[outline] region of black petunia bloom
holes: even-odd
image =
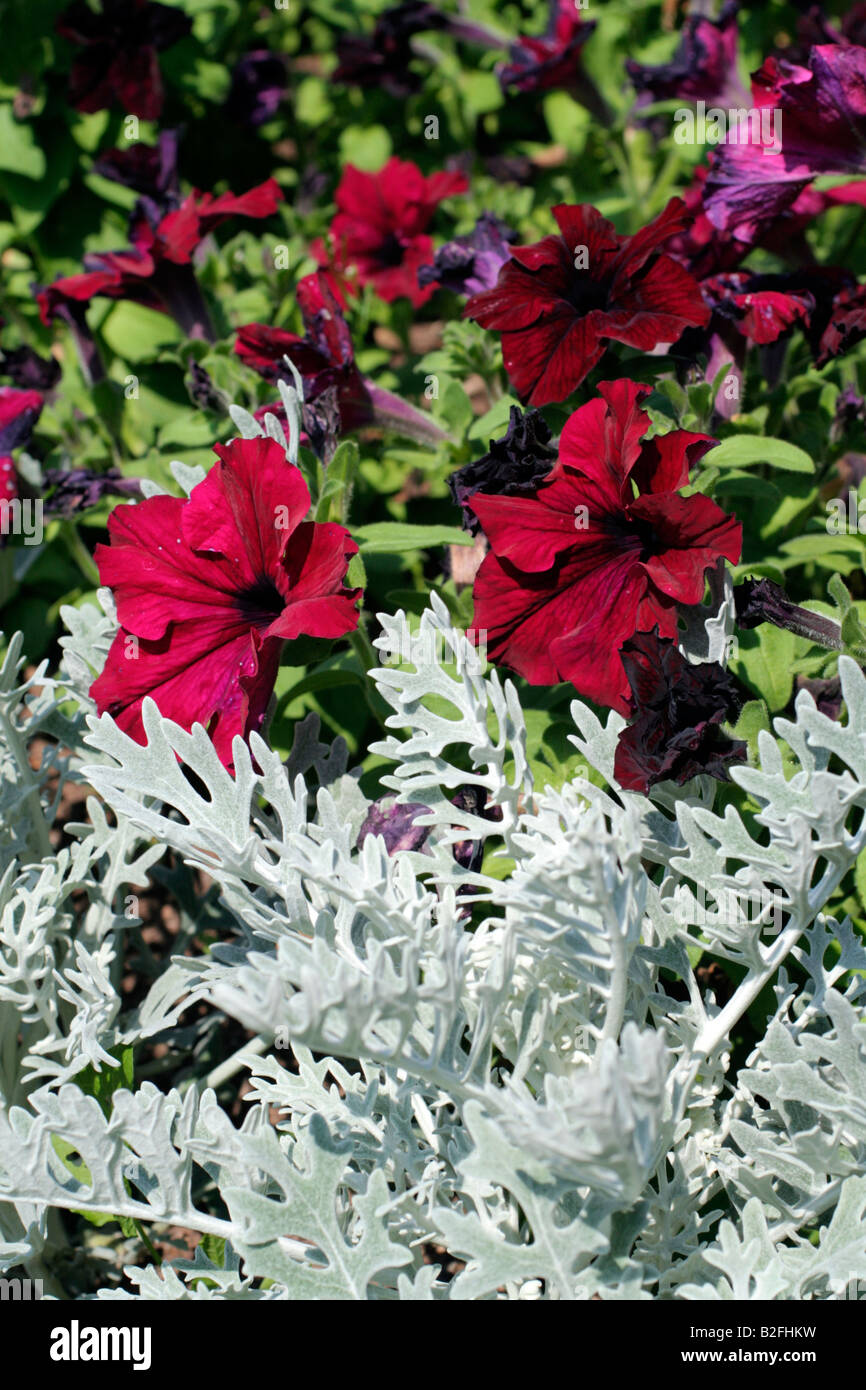
[[[124,148],[114,148],[104,152],[94,161],[93,172],[135,191],[156,211],[156,217],[180,206],[181,194],[177,161],[179,140],[182,132],[178,129],[167,129],[160,132],[156,145],[149,145],[144,142],[136,142]]]
[[[415,55],[409,41],[418,33],[446,28],[448,18],[425,0],[405,0],[401,4],[385,11],[378,17],[372,35],[354,34],[341,39],[337,45],[338,65],[331,80],[366,87],[379,87],[390,95],[402,98],[419,89],[420,81],[408,66]]]
[[[231,85],[225,108],[227,115],[239,124],[255,128],[265,123],[276,114],[283,98],[286,86],[286,67],[283,59],[265,48],[246,53],[235,65],[232,72]]]
[[[476,492],[481,491],[488,495],[516,496],[533,493],[549,473],[556,460],[556,449],[550,445],[551,433],[541,413],[536,410],[523,411],[512,405],[507,433],[499,439],[490,441],[488,452],[479,459],[463,466],[450,476],[449,485],[454,500],[463,510],[463,527],[475,535],[481,529],[479,519],[465,505]]]
[[[805,690],[812,696],[819,712],[831,719],[838,720],[842,709],[843,699],[840,677],[818,678],[808,678],[803,675],[797,675],[795,682],[795,691]]]
[[[843,650],[843,645],[839,625],[830,618],[794,604],[780,586],[772,581],[763,578],[758,580],[747,579],[733,589],[737,625],[746,630],[754,628],[764,622],[769,622],[817,644],[833,650]]]
[[[724,735],[720,724],[736,717],[744,698],[736,680],[716,662],[692,664],[681,654],[672,639],[660,638],[656,627],[652,633],[638,633],[621,647],[621,657],[632,693],[635,716],[631,724],[620,733],[615,757],[614,776],[623,789],[647,793],[652,786],[668,779],[681,785],[701,773],[729,781],[729,766],[746,760],[747,744]]]

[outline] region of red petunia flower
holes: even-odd
[[[10,387],[0,387],[0,502],[11,502],[18,497],[18,481],[12,456],[12,451],[26,444],[43,407],[43,399],[40,393],[34,390],[21,390]]]
[[[532,498],[474,494],[466,504],[477,514],[491,547],[476,576],[474,626],[486,630],[489,656],[515,669],[533,685],[568,681],[589,698],[627,713],[630,689],[619,651],[627,639],[658,624],[661,637],[676,636],[678,604],[697,605],[703,598],[706,571],[722,556],[736,563],[741,549],[741,526],[700,493],[684,499],[677,491],[688,483],[689,469],[715,444],[708,436],[679,430],[644,441],[651,422],[639,404],[651,388],[625,380],[599,384],[600,395],[573,413],[562,431],[557,465]]]
[[[114,591],[120,627],[102,673],[90,689],[100,713],[108,711],[131,738],[143,743],[142,701],[152,696],[162,714],[189,730],[195,721],[207,727],[222,763],[232,767],[232,739],[262,728],[284,641],[304,635],[337,639],[357,626],[356,603],[361,591],[344,587],[347,564],[358,548],[341,525],[306,522],[311,497],[299,470],[287,463],[283,449],[274,440],[259,438],[214,446],[219,460],[187,500],[162,495],[115,509],[109,519],[110,546],[98,546],[95,554],[102,582]]]
[[[258,323],[247,324],[238,330],[234,351],[242,360],[270,382],[289,377],[283,358],[288,355],[303,379],[305,405],[309,405],[331,388],[336,388],[340,427],[344,433],[368,422],[373,418],[372,402],[355,363],[351,334],[324,273],[320,272],[302,278],[297,284],[296,295],[305,328],[305,337]]]
[[[415,164],[392,157],[379,173],[371,174],[347,164],[336,193],[337,214],[331,224],[331,237],[334,248],[334,270],[339,280],[347,265],[356,267],[360,284],[370,284],[386,303],[406,296],[416,308],[432,296],[433,287],[420,288],[416,279],[419,268],[433,261],[433,242],[426,232],[440,201],[469,188],[465,174],[445,171],[425,177]]]
[[[552,210],[560,231],[528,247],[513,248],[494,288],[472,297],[463,312],[483,327],[501,331],[504,365],[521,398],[536,406],[562,401],[584,378],[601,357],[609,339],[646,351],[678,339],[686,327],[703,327],[710,316],[693,275],[659,248],[685,225],[683,200],[673,198],[664,211],[650,224],[631,237],[618,236],[612,224],[590,205],[559,205]]]
[[[162,111],[164,94],[157,52],[171,46],[191,31],[191,19],[176,8],[144,0],[102,0],[101,13],[95,11],[82,0],[75,0],[57,20],[57,33],[83,48],[72,67],[69,96],[71,104],[82,112],[93,112],[112,107],[115,98],[128,113],[150,120],[158,119]]]
[[[305,330],[304,336],[256,323],[239,328],[234,350],[248,366],[273,383],[289,376],[284,360],[287,356],[301,374],[304,390],[302,417],[306,441],[328,463],[338,436],[372,422],[402,435],[435,445],[447,437],[431,416],[360,374],[355,362],[351,335],[325,272],[321,271],[299,280],[296,292]],[[283,405],[276,403],[262,407],[255,413],[258,420],[271,413],[284,422]]]
[[[596,21],[583,21],[573,0],[552,0],[547,29],[543,36],[521,36],[510,46],[510,62],[497,66],[497,72],[503,91],[514,87],[523,92],[535,92],[572,87],[579,82],[582,72],[581,49],[596,28]]]
[[[818,366],[823,366],[834,357],[847,351],[866,336],[866,285],[857,285],[841,290],[836,294],[821,325],[822,329],[820,336],[814,346]]]
[[[270,179],[241,195],[190,192],[180,206],[162,216],[148,217],[146,204],[139,204],[130,227],[132,246],[117,252],[88,253],[84,258],[85,272],[57,280],[36,295],[42,320],[47,326],[65,305],[86,303],[98,296],[135,301],[172,316],[190,337],[212,337],[208,315],[191,265],[193,253],[206,236],[224,221],[233,216],[264,218],[274,213],[283,195],[275,180]]]
[[[730,323],[742,337],[759,346],[774,342],[797,321],[807,326],[815,303],[815,297],[798,280],[797,275],[756,275],[746,271],[737,271],[718,275],[704,280],[701,286],[706,301],[722,323]]]

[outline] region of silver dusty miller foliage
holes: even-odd
[[[532,785],[522,711],[511,683],[479,673],[474,653],[435,594],[413,650],[446,653],[446,660],[373,672],[393,732],[373,749],[391,763],[384,782],[402,800],[422,804],[431,833],[423,851],[388,854],[379,837],[355,846],[367,805],[341,745],[323,746],[314,719],[301,724],[287,764],[256,735],[234,744],[235,775],[223,769],[202,727],[187,733],[145,705],[146,747],[94,712],[86,690],[102,663],[116,622],[106,593],[103,608],[67,609],[62,669],[21,682],[20,642],[12,639],[0,678],[0,1270],[21,1268],[61,1298],[67,1258],[58,1211],[101,1213],[218,1236],[192,1259],[125,1269],[130,1294],[115,1280],[99,1296],[184,1299],[830,1299],[866,1275],[866,952],[851,925],[821,911],[866,843],[866,679],[851,659],[840,658],[847,722],[833,722],[801,691],[795,718],[760,736],[760,765],[733,770],[755,809],[751,830],[733,808],[717,815],[708,778],[642,795],[617,790],[612,769],[620,716],[602,723],[578,700],[571,706],[584,772],[557,790]],[[215,1023],[228,1018],[253,1031],[255,1040],[214,1066],[187,1069],[167,1092],[146,1078],[119,1085],[105,1106],[80,1081],[116,1069],[136,1044],[179,1037],[192,1056],[206,1058]],[[183,908],[175,958],[153,962],[145,997],[130,1008],[120,989],[125,936],[140,926],[129,904],[149,873],[167,878]],[[49,832],[64,785],[92,788],[71,848],[53,852]],[[740,982],[723,1007],[697,985],[696,950],[739,967]],[[730,1055],[737,1022],[760,999],[770,999],[765,1035],[737,1070]],[[468,783],[483,789],[501,820],[455,812],[450,797]],[[461,867],[451,847],[468,836],[491,842],[481,871]],[[381,651],[410,650],[409,621],[383,615]],[[215,885],[202,899],[180,891],[189,868],[203,869]],[[443,1247],[459,1266],[450,1279],[423,1257],[426,1245]],[[206,953],[182,954],[204,924],[217,941]],[[243,1079],[250,1081],[240,1126],[226,1111]],[[731,898],[760,905],[745,915],[708,909]],[[193,1026],[186,1011],[203,1001],[208,1007]]]

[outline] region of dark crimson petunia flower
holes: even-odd
[[[517,406],[511,406],[507,433],[499,439],[490,441],[488,452],[479,459],[465,465],[450,475],[449,485],[454,501],[463,508],[463,527],[476,535],[480,529],[480,523],[467,504],[476,492],[483,491],[486,495],[517,496],[534,493],[549,474],[556,459],[556,449],[550,444],[551,432],[540,412],[533,410],[523,413]]]
[[[223,765],[232,766],[232,738],[262,729],[284,641],[304,635],[336,639],[356,627],[358,590],[343,587],[348,561],[358,548],[342,526],[306,521],[311,499],[300,471],[287,463],[283,450],[274,440],[259,438],[214,446],[219,460],[187,500],[162,495],[115,509],[109,519],[110,546],[97,546],[95,556],[102,582],[114,591],[120,627],[101,674],[90,690],[100,713],[109,712],[128,735],[143,743],[142,702],[149,695],[163,714],[189,730],[196,721],[206,726]]]
[[[284,359],[288,357],[301,375],[304,389],[303,418],[305,433],[318,454],[328,460],[335,436],[373,422],[413,438],[435,443],[447,437],[431,417],[360,374],[355,362],[350,332],[324,271],[300,279],[296,292],[305,330],[304,336],[254,323],[238,329],[235,351],[247,365],[271,382],[291,378]],[[269,412],[282,419],[282,406],[275,404],[260,408],[257,419]]]
[[[486,212],[481,214],[472,232],[455,238],[436,250],[432,265],[422,266],[418,273],[418,286],[438,285],[457,294],[472,295],[492,288],[496,284],[499,272],[510,256],[511,245],[517,238],[517,233],[492,214]]]
[[[848,288],[843,288],[834,297],[827,314],[825,323],[815,347],[817,365],[822,366],[835,357],[847,351],[866,336],[866,285],[859,285]]]
[[[662,343],[674,343],[688,326],[705,326],[710,316],[694,277],[660,248],[685,225],[683,200],[672,199],[663,213],[633,236],[618,236],[612,224],[590,205],[559,205],[552,210],[560,231],[530,246],[513,248],[494,288],[471,298],[463,313],[485,327],[501,331],[505,369],[520,396],[536,406],[564,400],[600,359],[610,339],[647,351]]]
[[[595,20],[586,21],[581,18],[574,0],[552,0],[547,30],[542,37],[521,36],[510,46],[509,63],[498,65],[497,74],[504,90],[514,87],[523,92],[534,92],[573,87],[582,77],[581,49],[595,29]]]
[[[162,111],[164,94],[157,53],[171,46],[191,31],[191,20],[179,9],[146,0],[102,0],[101,12],[94,11],[84,0],[75,0],[57,20],[57,33],[84,49],[74,60],[70,78],[69,100],[79,111],[92,112],[111,107],[116,99],[128,113],[150,120],[158,119]]]
[[[815,298],[809,291],[798,284],[796,275],[756,275],[749,272],[730,272],[705,279],[701,285],[702,293],[716,316],[732,325],[741,336],[758,345],[773,343],[796,322],[806,325],[815,306]]]
[[[255,128],[270,120],[278,110],[286,90],[286,66],[282,57],[264,48],[246,53],[235,65],[232,72],[231,86],[225,107],[226,113],[232,120],[244,125]]]
[[[305,405],[309,405],[331,387],[336,387],[342,431],[348,431],[372,420],[373,410],[369,394],[355,362],[351,333],[323,272],[319,272],[302,278],[297,284],[296,295],[305,328],[305,336],[255,323],[245,325],[238,330],[235,351],[240,358],[267,380],[291,379],[284,358],[288,355],[303,379]]]
[[[9,455],[13,450],[26,444],[29,440],[34,426],[41,412],[43,404],[42,396],[35,390],[20,390],[10,387],[0,387],[0,454]]]
[[[653,785],[670,779],[681,785],[701,773],[728,781],[730,765],[746,761],[747,745],[722,733],[721,723],[735,719],[743,703],[743,693],[734,678],[715,662],[691,664],[680,652],[672,639],[660,638],[657,630],[636,634],[622,646],[622,661],[631,689],[635,716],[632,723],[619,734],[613,773],[621,788],[647,793]]]
[[[210,232],[231,216],[262,218],[273,214],[283,195],[275,180],[271,179],[241,195],[190,192],[180,205],[163,216],[148,205],[146,198],[137,205],[131,223],[132,246],[117,252],[95,252],[84,255],[85,272],[60,279],[36,294],[43,323],[49,324],[64,305],[82,307],[96,296],[132,300],[173,316],[185,332],[191,337],[213,337],[206,308],[191,265],[193,252]]]
[[[816,175],[836,173],[866,173],[866,48],[853,45],[818,45],[811,50],[807,68],[769,57],[752,79],[752,105],[767,118],[767,129],[738,132],[738,138],[720,146],[710,157],[710,172],[706,186],[705,212],[715,227],[748,243],[755,242],[775,220],[788,211]]]
[[[639,95],[640,104],[676,98],[687,100],[703,99],[708,104],[729,104],[738,107],[744,103],[745,95],[737,75],[738,13],[740,0],[726,0],[717,19],[693,13],[686,16],[679,46],[670,63],[657,66],[644,65],[632,59],[626,59],[627,72]]]
[[[22,447],[28,443],[34,426],[42,410],[43,400],[39,392],[32,390],[20,390],[10,387],[0,387],[0,501],[12,502],[18,495],[18,482],[12,455],[13,450]]]
[[[687,485],[689,470],[715,442],[707,436],[679,430],[644,441],[651,422],[639,404],[651,388],[625,380],[599,384],[600,395],[570,415],[561,436],[558,463],[533,497],[501,497],[475,493],[468,504],[478,517],[491,546],[475,580],[474,627],[486,629],[490,659],[509,665],[534,685],[570,681],[583,695],[625,713],[628,708],[628,683],[619,651],[626,640],[657,625],[662,636],[676,637],[678,604],[694,605],[703,599],[706,571],[722,556],[736,563],[741,549],[741,526],[704,495],[681,497],[678,490]]]
[[[356,267],[360,284],[370,284],[383,301],[390,302],[405,295],[416,308],[428,300],[433,292],[432,287],[420,288],[417,281],[418,269],[433,260],[433,243],[426,231],[441,200],[468,189],[466,175],[444,171],[425,177],[415,164],[392,157],[379,173],[371,174],[347,164],[336,193],[337,213],[330,228],[338,271],[350,266]]]

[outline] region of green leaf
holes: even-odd
[[[211,1262],[215,1266],[220,1269],[224,1268],[226,1242],[225,1237],[221,1237],[211,1233],[205,1233],[200,1242],[200,1247],[203,1253]]]
[[[739,634],[737,657],[732,659],[731,665],[748,686],[765,702],[772,713],[784,709],[790,699],[793,686],[793,665],[796,639],[792,633],[769,624],[762,624],[757,629]]]
[[[30,179],[42,180],[46,171],[46,159],[42,150],[37,144],[32,126],[28,123],[15,121],[11,105],[5,103],[0,106],[0,168]]]
[[[743,434],[725,440],[705,456],[705,464],[720,468],[744,468],[761,464],[797,473],[814,473],[815,469],[812,459],[801,449],[787,442],[758,435]]]
[[[316,522],[327,522],[331,521],[344,523],[348,514],[352,490],[360,456],[357,444],[354,440],[344,440],[338,447],[326,469],[324,482],[320,493],[315,516]]]
[[[847,653],[862,664],[866,661],[866,629],[846,587],[838,574],[834,574],[828,583],[828,590],[837,606],[841,629],[841,637]]]
[[[450,430],[458,437],[465,433],[474,420],[473,408],[464,387],[457,382],[450,381],[441,398],[437,412],[437,418],[444,420]]]
[[[388,159],[392,152],[392,142],[391,135],[385,127],[378,125],[367,126],[349,125],[342,130],[339,138],[340,158],[343,164],[350,163],[363,170],[373,172],[379,170]]]
[[[759,765],[758,750],[758,736],[761,731],[771,732],[770,715],[765,700],[751,700],[744,705],[733,731],[734,737],[747,742],[748,746],[749,761],[754,765]]]
[[[121,1049],[118,1067],[111,1067],[104,1065],[98,1072],[91,1063],[75,1075],[75,1082],[84,1093],[97,1099],[106,1117],[110,1116],[112,1105],[112,1094],[119,1089],[132,1090],[134,1081],[134,1058],[132,1045]]]
[[[352,532],[363,554],[401,554],[407,551],[417,551],[445,545],[472,545],[472,537],[459,527],[443,525],[415,525],[399,522],[380,522],[357,528]]]
[[[866,849],[864,849],[857,858],[854,871],[855,885],[858,898],[865,915],[866,913]]]
[[[125,301],[116,304],[106,318],[102,328],[103,337],[113,351],[121,358],[131,363],[152,360],[162,347],[183,341],[182,329],[167,315],[139,304]]]

